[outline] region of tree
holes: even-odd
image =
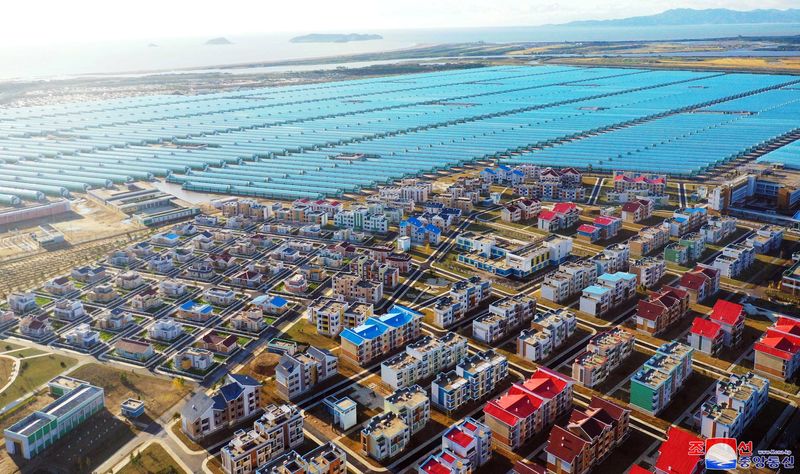
[[[172,384],[175,389],[179,390],[183,388],[185,384],[184,379],[180,377],[176,377],[174,378],[173,379]]]

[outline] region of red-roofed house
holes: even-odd
[[[647,199],[638,199],[633,201],[629,201],[623,204],[621,208],[621,217],[624,222],[637,223],[642,221],[651,217],[654,210],[654,201]]]
[[[467,459],[474,470],[485,464],[491,459],[492,451],[491,443],[492,437],[492,433],[489,427],[469,417],[468,417],[453,425],[442,437],[442,449],[449,451],[462,458]]]
[[[551,431],[545,451],[547,454],[547,472],[560,473],[582,474],[588,472],[592,466],[592,450],[589,442],[566,429],[555,425]]]
[[[583,224],[578,227],[576,236],[578,239],[585,240],[589,242],[595,242],[601,238],[601,229],[596,226],[587,224]]]
[[[709,317],[713,321],[722,327],[723,335],[724,346],[734,346],[740,343],[744,327],[745,315],[743,306],[726,300],[720,299],[715,304]]]
[[[652,292],[647,300],[639,300],[637,304],[637,312],[635,316],[636,325],[636,329],[651,335],[657,334],[668,328],[685,315],[689,308],[690,294],[685,290],[668,286],[664,286],[659,292]]]
[[[761,375],[772,376],[784,379],[790,379],[800,366],[800,335],[797,335],[800,330],[800,320],[781,316],[762,336],[754,345],[755,354],[754,371]]]
[[[554,423],[559,416],[569,411],[572,405],[574,380],[554,371],[540,367],[529,379],[522,383],[514,383],[507,393],[496,399],[491,401],[484,407],[485,423],[491,430],[495,444],[509,450],[514,450],[546,426]]]
[[[724,336],[721,326],[713,321],[697,317],[693,321],[690,331],[689,338],[690,345],[695,349],[710,355],[715,356],[719,351],[723,345]]]
[[[537,225],[540,230],[551,231],[561,229],[563,226],[560,216],[554,212],[549,210],[542,210],[538,216]]]
[[[663,442],[659,450],[659,456],[656,462],[655,469],[656,474],[696,474],[704,471],[703,455],[690,454],[690,442],[702,442],[701,438],[687,431],[674,427],[670,427],[667,433],[667,441]]]
[[[599,216],[594,219],[593,224],[596,227],[600,228],[601,238],[605,240],[616,236],[621,228],[622,222],[620,218],[613,216]]]
[[[417,469],[417,474],[468,474],[473,471],[468,461],[458,456],[451,452],[444,450],[444,451],[432,454],[421,463]]]
[[[684,273],[680,280],[679,287],[685,290],[689,293],[691,303],[696,303],[701,302],[717,293],[719,289],[720,276],[720,270],[707,265],[697,264],[694,269],[688,272]]]

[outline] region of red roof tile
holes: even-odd
[[[552,428],[545,451],[559,459],[572,464],[576,458],[588,445],[587,441],[557,425]]]
[[[786,333],[792,335],[800,337],[800,320],[795,319],[784,316],[780,316],[775,323],[772,328],[778,331]]]
[[[718,324],[712,321],[697,317],[693,321],[690,331],[692,334],[696,334],[704,338],[714,339],[718,336],[721,330],[721,326]]]
[[[552,210],[557,213],[567,213],[576,209],[577,207],[575,203],[569,202],[561,202],[563,203],[558,203],[554,205]]]
[[[501,408],[495,405],[495,401],[491,401],[485,405],[484,410],[485,415],[490,416],[507,425],[512,426],[516,425],[519,420],[517,416],[507,412]]]
[[[729,325],[734,325],[743,317],[744,311],[743,306],[726,300],[720,299],[715,304],[710,315],[710,319],[723,322]]]
[[[450,440],[462,447],[466,448],[473,442],[474,438],[468,434],[457,428],[453,428],[446,433],[445,437]]]
[[[553,212],[548,210],[544,210],[539,214],[538,218],[541,220],[550,221],[556,218],[556,213]]]
[[[674,427],[670,427],[667,434],[667,441],[664,442],[659,449],[659,456],[655,466],[659,470],[667,473],[682,474],[689,474],[695,472],[698,463],[702,461],[702,457],[698,455],[689,455],[689,449],[690,441],[702,441],[702,439],[691,433]]]

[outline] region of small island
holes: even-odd
[[[382,35],[372,34],[362,34],[353,33],[349,34],[311,34],[295,37],[289,40],[293,43],[343,43],[357,41],[366,41],[383,39]]]
[[[229,45],[234,44],[226,38],[224,37],[216,37],[218,38],[213,38],[208,40],[205,44],[208,45]]]

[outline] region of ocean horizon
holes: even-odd
[[[242,35],[222,35],[233,43],[228,45],[208,45],[204,43],[212,37],[146,39],[111,42],[30,46],[15,44],[0,46],[0,80],[54,80],[85,75],[177,71],[190,68],[205,69],[223,66],[302,59],[327,58],[338,56],[389,51],[424,45],[473,42],[501,43],[518,42],[611,41],[705,39],[742,36],[763,36],[768,25],[768,36],[800,35],[800,24],[746,24],[742,25],[703,25],[648,27],[594,27],[560,26],[479,28],[362,31],[382,35],[384,39],[343,43],[290,43],[290,38],[310,32]]]

